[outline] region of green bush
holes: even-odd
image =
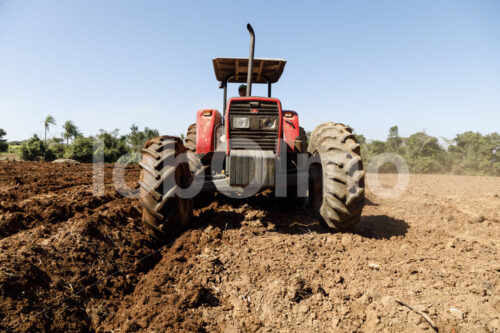
[[[55,159],[64,158],[67,146],[63,144],[49,144],[48,150],[52,151],[51,152],[55,157]]]
[[[73,159],[80,162],[87,163],[91,163],[93,158],[93,137],[86,137],[79,135],[74,139],[72,144],[68,146],[64,154],[64,158]]]
[[[152,129],[145,127],[143,131],[139,131],[138,127],[134,123],[130,128],[131,132],[127,136],[127,140],[132,152],[140,152],[144,145],[146,141],[158,136],[159,136],[158,130]]]
[[[13,154],[20,155],[20,151],[21,145],[22,144],[16,145],[9,144],[8,151],[8,153]]]
[[[453,141],[453,144],[448,147],[448,153],[450,157],[452,166],[452,171],[457,172],[458,169],[464,174],[473,175],[477,174],[482,175],[489,175],[500,176],[500,135],[497,133],[492,133],[487,135],[483,135],[479,133],[469,131],[457,135]]]
[[[97,148],[95,152],[97,154],[104,157],[104,163],[113,163],[117,161],[122,156],[129,153],[129,149],[127,145],[127,138],[124,136],[118,137],[118,129],[111,132],[108,132],[101,130],[99,135],[97,137]]]
[[[8,143],[7,145],[6,139],[2,138],[7,134],[3,129],[0,129],[0,152],[7,152],[8,148]]]
[[[53,160],[55,156],[54,156],[52,152],[48,151],[45,142],[43,141],[35,134],[33,137],[21,144],[19,151],[19,155],[21,159],[28,161],[38,161],[42,160],[49,161]]]
[[[370,141],[358,134],[360,149],[364,164],[368,165],[374,156],[388,152],[399,154],[407,163],[411,173],[447,173],[473,175],[489,175],[500,176],[500,136],[497,132],[486,135],[469,131],[458,135],[452,140],[444,140],[448,146],[446,150],[442,147],[438,139],[423,132],[419,132],[407,137],[400,137],[397,125],[390,128],[387,141],[374,140]],[[380,172],[395,172],[394,168],[388,163],[380,166]]]
[[[441,164],[433,158],[426,156],[421,157],[413,159],[407,161],[410,170],[414,173],[443,173],[445,170]]]
[[[80,162],[89,163],[93,162],[93,156],[104,159],[104,163],[137,163],[140,159],[140,150],[146,140],[159,135],[157,130],[146,128],[142,131],[138,130],[137,126],[132,125],[130,134],[119,136],[118,130],[108,132],[103,130],[95,137],[85,137],[81,135],[77,135],[71,144],[63,145],[59,143],[54,139],[49,141],[49,149],[58,159],[62,154],[66,158],[74,159]]]

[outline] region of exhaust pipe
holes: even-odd
[[[247,23],[247,28],[250,34],[250,50],[248,67],[247,82],[247,86],[246,95],[247,97],[251,96],[252,81],[253,71],[254,49],[255,43],[255,36],[254,31],[251,25]]]

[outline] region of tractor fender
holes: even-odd
[[[214,142],[215,126],[221,123],[221,115],[219,111],[215,109],[202,109],[197,112],[196,131],[196,154],[203,154],[215,151]]]
[[[295,141],[299,135],[299,120],[297,112],[289,110],[285,110],[281,113],[283,114],[283,118],[282,122],[283,126],[283,138],[287,145],[287,152],[291,152],[295,151]]]

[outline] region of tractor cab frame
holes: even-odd
[[[216,58],[212,60],[216,78],[220,83],[219,88],[224,89],[223,100],[223,110],[226,110],[227,102],[227,83],[247,83],[247,97],[251,95],[248,90],[251,90],[251,84],[255,83],[260,84],[267,84],[267,97],[271,98],[272,88],[272,84],[276,83],[280,78],[284,70],[286,64],[286,60],[280,59],[267,59],[263,58],[259,59],[254,59],[253,63],[254,65],[252,69],[253,73],[250,87],[248,84],[248,66],[249,62],[248,58]]]

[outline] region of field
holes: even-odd
[[[0,160],[5,160],[18,161],[19,159],[18,155],[17,154],[7,153],[0,153]]]
[[[401,301],[426,314],[442,332],[500,332],[500,178],[435,175],[411,175],[408,190],[398,199],[381,199],[369,191],[361,223],[350,233],[335,233],[321,226],[306,209],[268,198],[265,193],[244,201],[234,201],[218,196],[208,205],[195,211],[192,227],[171,244],[164,246],[151,241],[143,228],[138,200],[125,198],[115,190],[112,181],[113,165],[105,165],[105,185],[100,196],[94,196],[92,164],[78,165],[0,161],[0,331],[15,332],[33,331],[60,332],[173,332],[186,331],[211,332],[432,332],[430,325],[421,315],[395,301]],[[130,188],[137,187],[138,167],[127,167],[124,178]],[[394,175],[381,175],[382,183],[389,184],[395,181]]]

